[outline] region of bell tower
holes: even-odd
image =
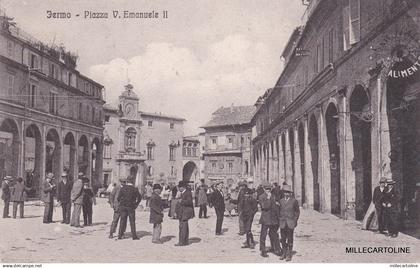
[[[136,93],[134,92],[133,87],[131,84],[127,84],[126,86],[125,84],[125,89],[121,95],[119,97],[119,111],[123,117],[129,118],[131,119],[135,119],[138,117],[138,113],[139,99]]]

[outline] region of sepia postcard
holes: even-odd
[[[416,0],[153,0],[0,0],[0,262],[3,267],[37,267],[70,264],[162,264],[200,263],[257,264],[261,263],[292,264],[338,263],[342,265],[375,263],[386,267],[417,268],[420,260],[420,1]]]

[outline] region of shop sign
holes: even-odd
[[[389,77],[396,78],[396,79],[401,78],[406,78],[411,76],[417,72],[420,68],[420,62],[418,61],[417,60],[414,64],[407,68],[399,70],[391,69],[388,74]]]

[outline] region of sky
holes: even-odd
[[[282,70],[281,54],[294,28],[301,24],[301,18],[305,8],[299,0],[176,0],[71,0],[0,0],[0,7],[6,11],[22,29],[38,39],[48,44],[64,44],[65,48],[79,55],[77,70],[105,86],[106,102],[115,106],[125,85],[130,81],[140,99],[140,111],[159,112],[185,118],[184,130],[186,135],[193,135],[203,131],[200,127],[210,120],[211,114],[221,106],[240,105],[253,105],[257,99],[266,89],[273,87]],[[152,12],[159,13],[158,19],[112,19],[114,9],[120,15],[126,10],[132,12]],[[108,13],[109,19],[84,19],[85,11]],[[70,19],[47,18],[47,11],[72,13]],[[163,10],[167,11],[168,18],[162,18]]]

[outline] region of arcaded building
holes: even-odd
[[[103,86],[80,73],[76,68],[77,56],[66,51],[64,47],[49,46],[34,38],[15,25],[11,19],[5,16],[0,16],[0,159],[0,177],[7,175],[23,177],[27,185],[33,188],[28,197],[38,198],[46,173],[51,172],[59,179],[63,170],[67,170],[71,178],[77,176],[78,172],[84,172],[91,180],[93,185],[102,185],[102,149],[103,127],[102,123],[103,109]]]
[[[409,221],[410,200],[414,197],[415,184],[420,181],[420,104],[419,100],[420,86],[420,39],[419,26],[420,2],[408,0],[314,0],[302,2],[308,4],[304,17],[303,25],[294,31],[282,54],[286,66],[274,87],[266,92],[256,103],[257,111],[253,119],[255,125],[253,143],[253,162],[255,178],[262,180],[291,183],[299,203],[319,211],[336,215],[342,218],[362,220],[371,203],[372,192],[381,177],[393,178],[397,183],[396,187],[402,194],[401,206],[404,223]]]
[[[119,101],[116,107],[107,104],[104,106],[105,116],[104,145],[104,181],[107,183],[118,182],[119,179],[132,175],[136,177],[136,185],[141,186],[147,182],[176,184],[182,177],[183,159],[182,150],[184,131],[183,126],[185,119],[179,117],[155,113],[146,112],[140,110],[140,100],[131,84],[127,84],[119,97]]]

